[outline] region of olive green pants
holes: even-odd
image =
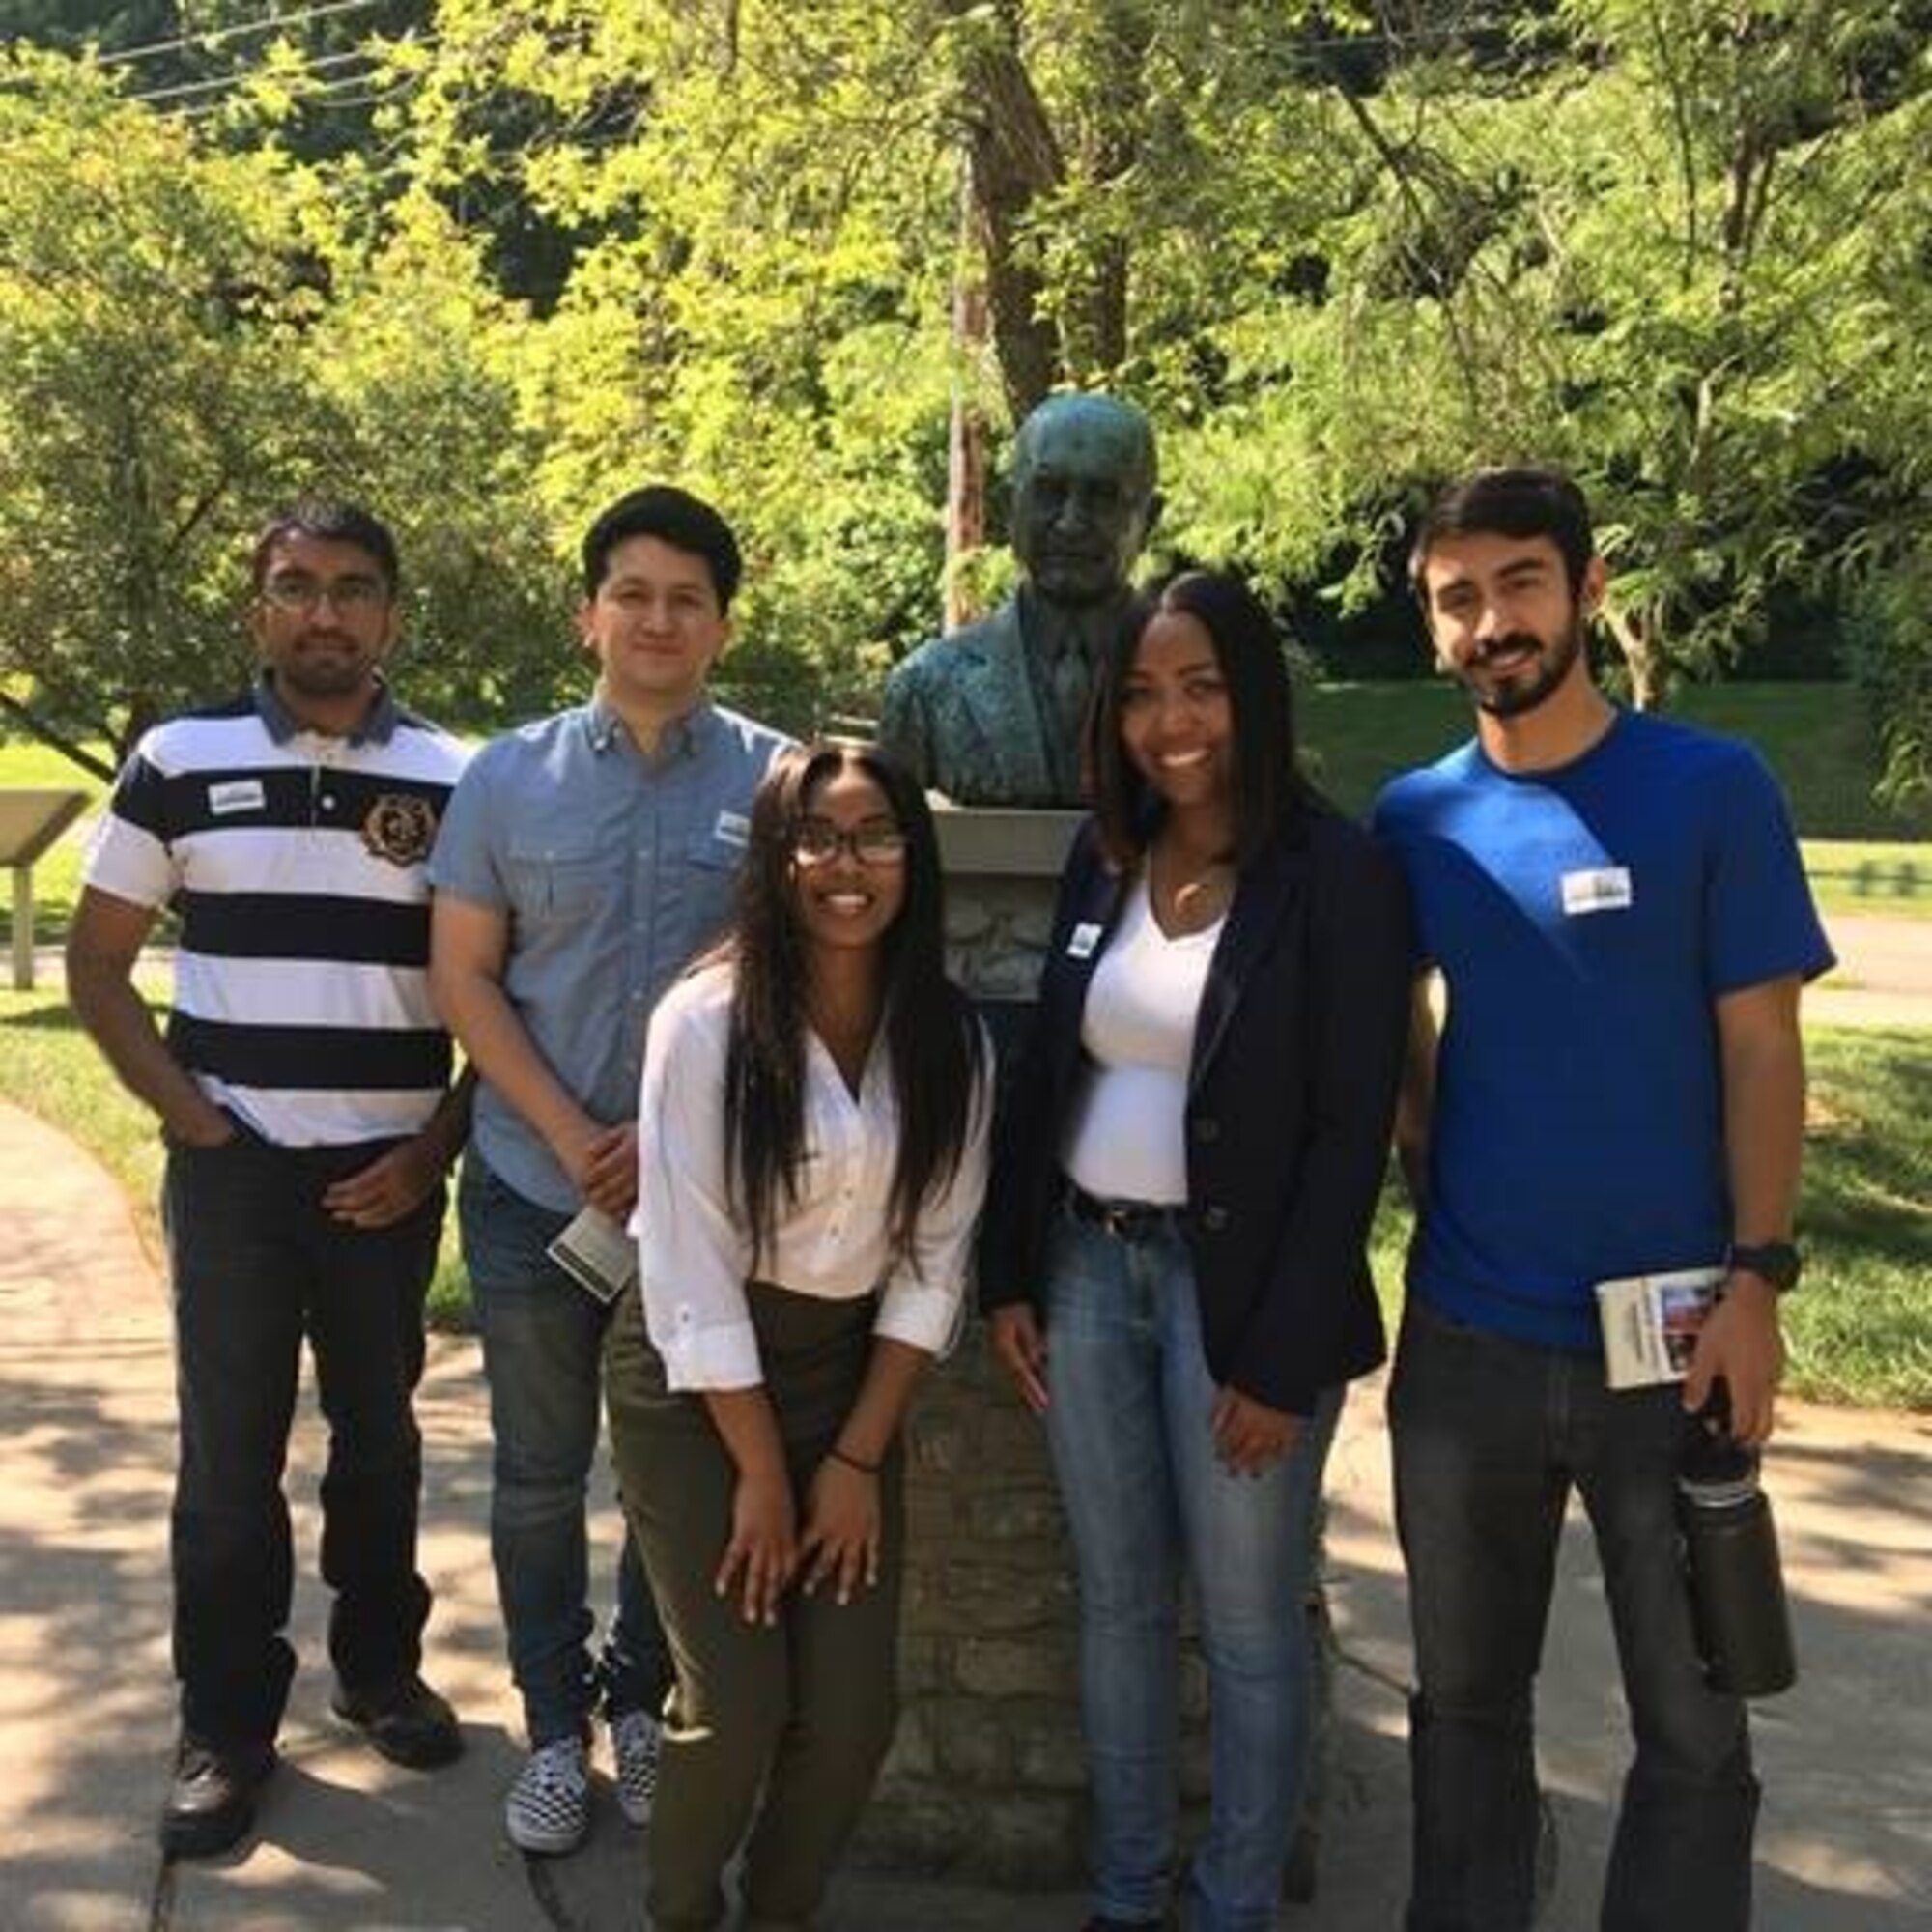
[[[810,1598],[794,1588],[775,1628],[745,1623],[736,1594],[721,1599],[712,1583],[729,1535],[736,1471],[700,1396],[668,1392],[662,1361],[647,1338],[639,1297],[631,1294],[611,1325],[605,1354],[607,1401],[621,1496],[664,1623],[674,1669],[649,1838],[649,1914],[656,1932],[702,1932],[724,1918],[724,1870],[748,1833],[743,1895],[747,1923],[773,1931],[808,1925],[869,1795],[895,1724],[897,1634],[903,1544],[902,1466],[895,1447],[881,1476],[882,1538],[879,1582],[841,1607],[825,1587]],[[769,1396],[777,1412],[801,1516],[809,1483],[855,1402],[870,1355],[874,1301],[829,1302],[755,1282],[747,1291]]]

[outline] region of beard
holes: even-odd
[[[1585,641],[1584,621],[1580,613],[1574,615],[1561,633],[1548,642],[1529,632],[1511,633],[1486,646],[1479,654],[1455,667],[1451,673],[1480,710],[1495,718],[1517,718],[1541,707],[1564,683],[1583,652]],[[1501,681],[1484,682],[1476,675],[1492,661],[1523,649],[1534,654]]]
[[[326,699],[348,696],[361,688],[369,676],[373,662],[369,653],[353,639],[332,636],[302,639],[297,648],[285,651],[277,658],[274,668],[277,683],[306,697]]]

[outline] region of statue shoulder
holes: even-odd
[[[923,642],[895,667],[892,675],[919,679],[943,672],[949,665],[957,665],[960,655],[982,656],[1018,635],[1016,609],[1005,604],[988,615]]]

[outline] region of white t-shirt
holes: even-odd
[[[681,980],[666,994],[651,1018],[639,1100],[639,1193],[634,1222],[647,1326],[673,1391],[758,1386],[764,1379],[744,1289],[752,1264],[752,1238],[730,1201],[724,1143],[724,1078],[733,973],[722,964]],[[883,1036],[876,1039],[855,1098],[824,1044],[808,1030],[804,1133],[807,1151],[802,1199],[789,1209],[781,1203],[773,1238],[759,1264],[760,1277],[793,1292],[833,1300],[882,1294],[874,1333],[943,1354],[956,1334],[969,1275],[972,1238],[986,1186],[991,1060],[983,1038],[966,1146],[953,1179],[920,1213],[913,1257],[891,1263],[888,1200],[898,1148],[898,1121]]]
[[[1131,889],[1117,930],[1090,982],[1081,1027],[1086,1057],[1060,1153],[1063,1169],[1081,1189],[1103,1199],[1179,1206],[1186,1201],[1185,1103],[1199,1009],[1223,921],[1190,934],[1170,939],[1154,921],[1144,872]]]

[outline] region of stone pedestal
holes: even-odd
[[[1050,932],[1056,887],[1066,855],[1084,814],[1073,811],[942,808],[935,811],[947,894],[948,964],[952,977],[984,1008],[1024,1009],[1033,1000]]]
[[[908,1429],[908,1552],[903,1621],[900,1726],[854,1855],[874,1863],[1027,1887],[1075,1884],[1081,1876],[1085,1778],[1079,1721],[1073,1564],[1040,1427],[1014,1395],[975,1313],[953,1356],[926,1379]],[[949,971],[974,996],[1007,1058],[1030,1009],[1048,940],[1057,881],[1080,813],[940,808],[936,814],[946,878]]]
[[[854,1853],[861,1861],[1026,1888],[1078,1885],[1084,1872],[1085,1770],[1079,1719],[1074,1567],[1040,1426],[1017,1399],[976,1314],[953,1356],[926,1379],[908,1429],[908,1532],[899,1730]],[[947,882],[949,968],[978,1002],[1008,1055],[1031,1006],[1048,940],[1058,878],[1081,813],[954,809],[937,814]],[[1194,1797],[1206,1794],[1205,1674],[1191,1653],[1183,1663],[1187,1784]]]

